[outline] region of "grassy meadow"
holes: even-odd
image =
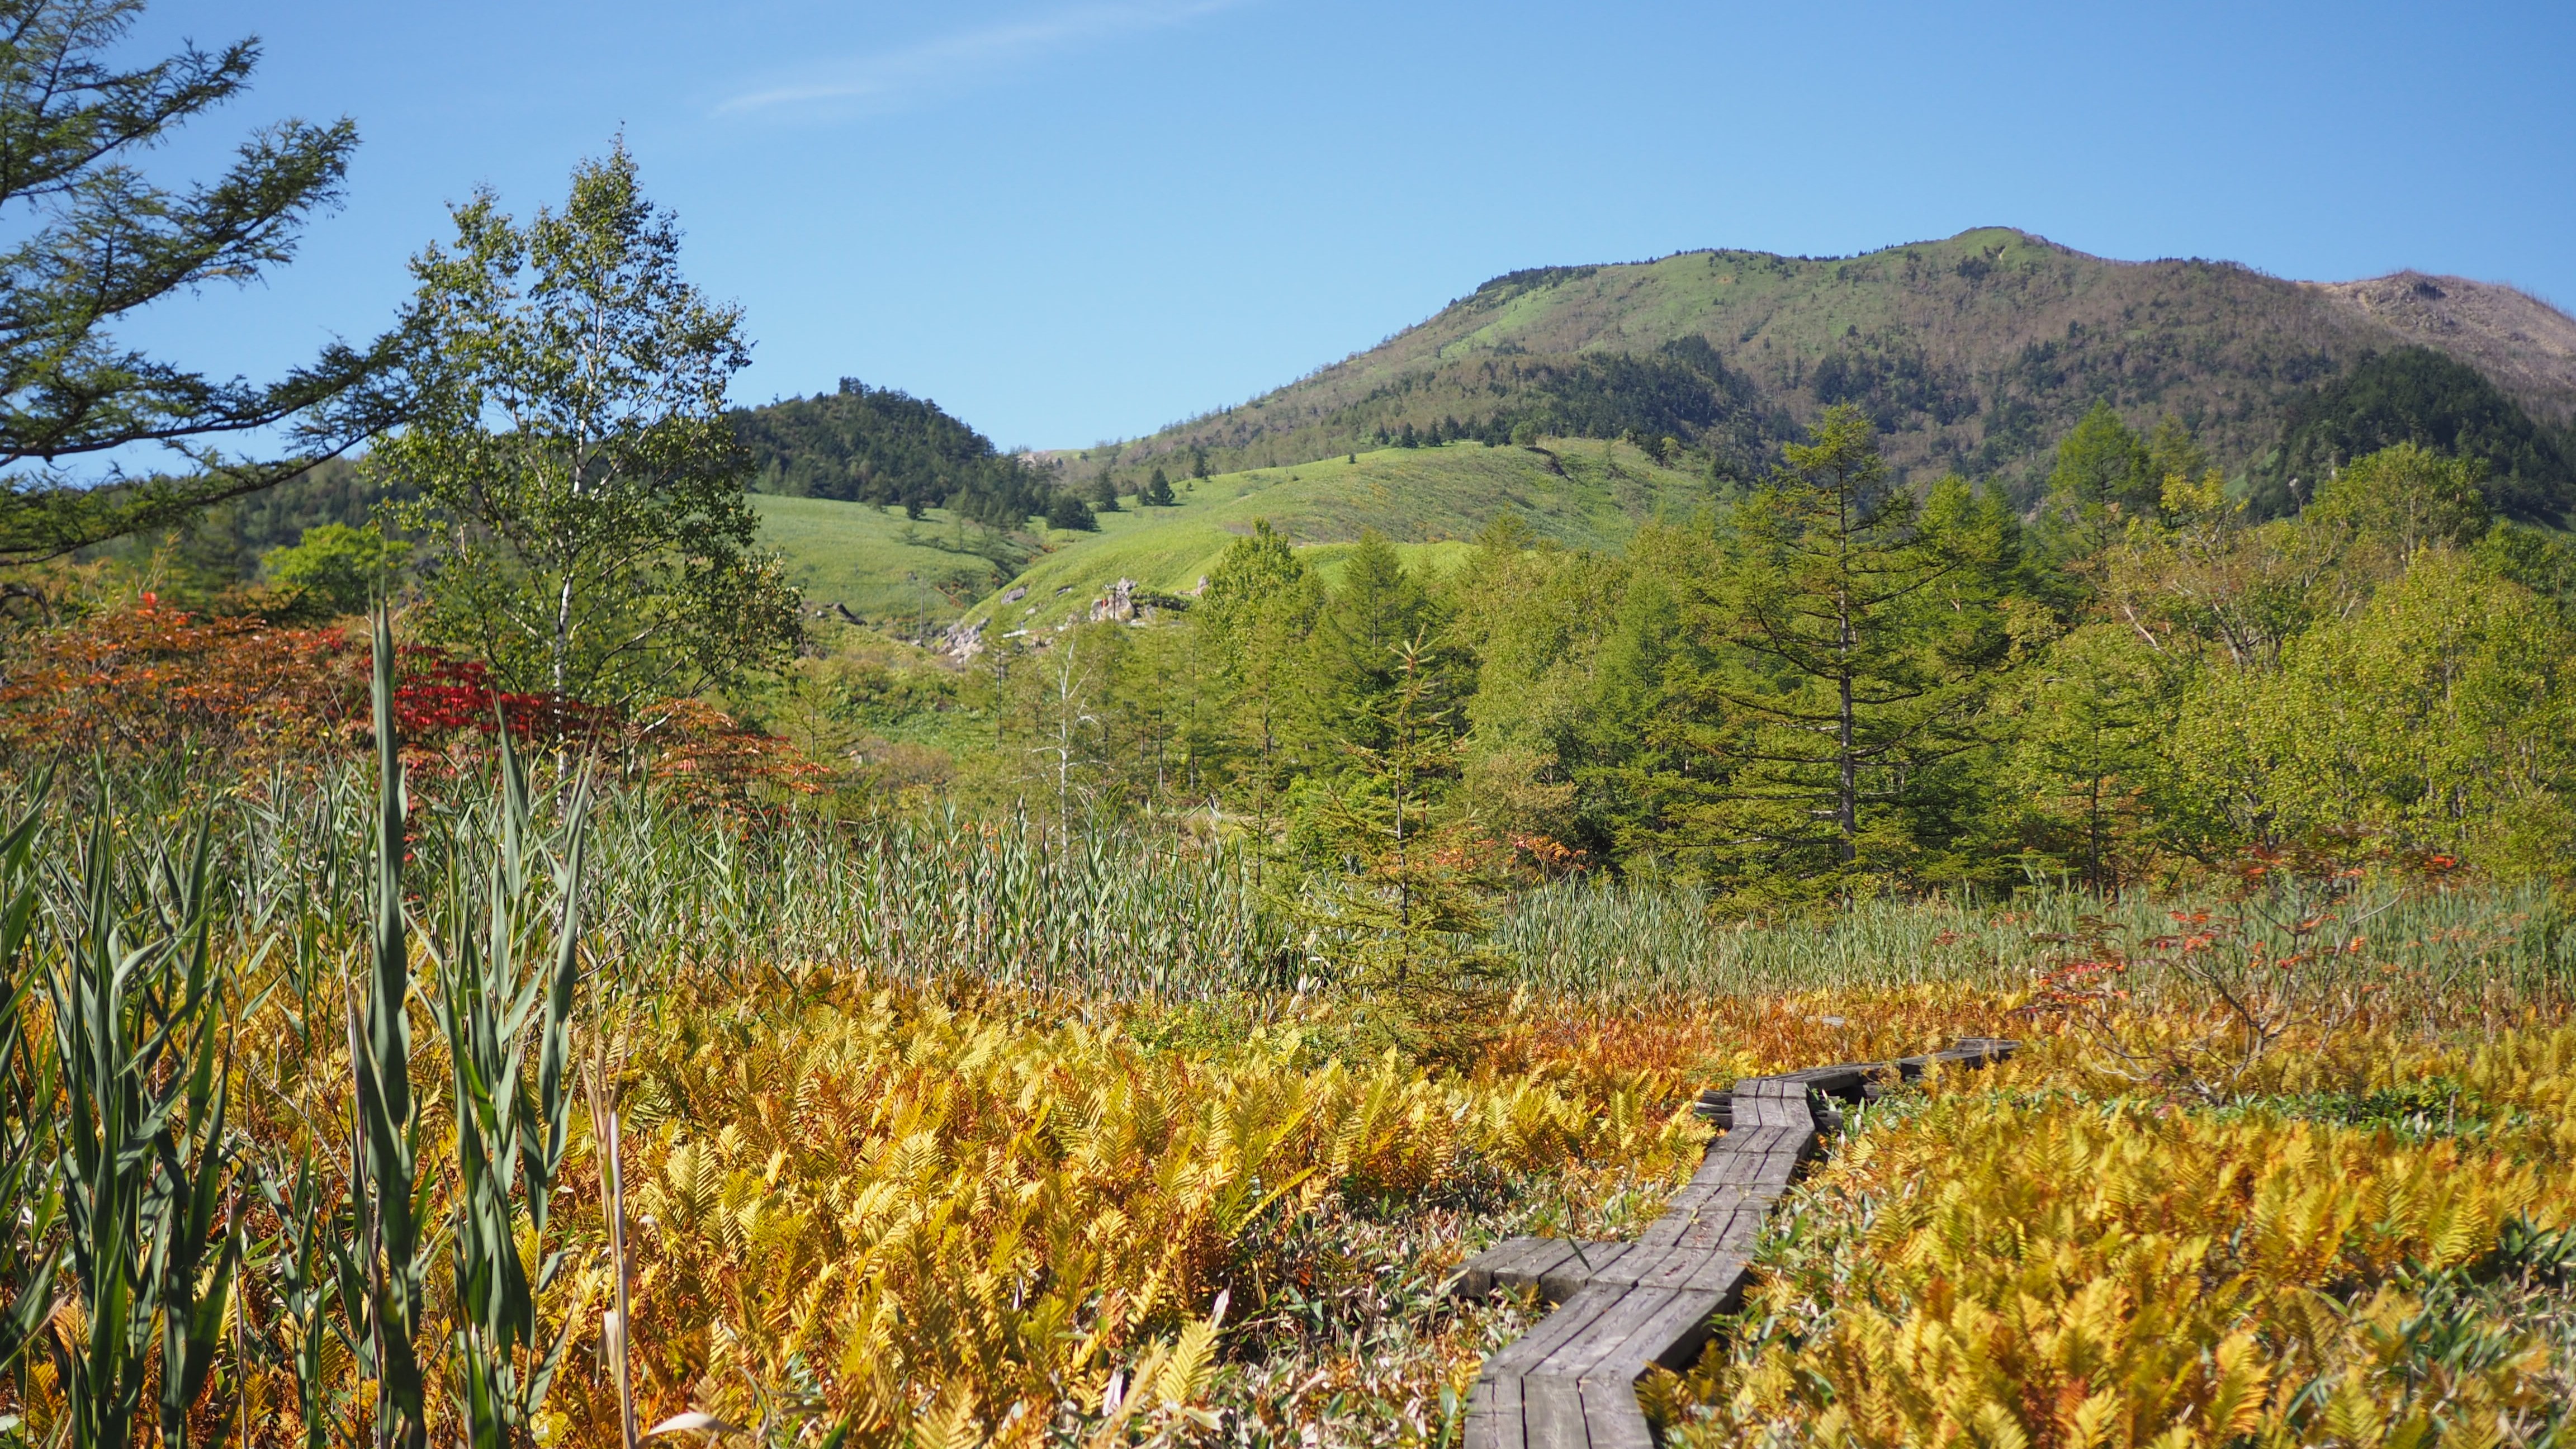
[[[985,542],[991,535],[933,507],[922,521],[908,520],[900,510],[834,500],[753,494],[751,498],[760,515],[759,545],[777,551],[785,561],[787,578],[814,608],[840,604],[864,619],[898,625],[943,625],[1006,578],[1019,555],[1015,549]]]
[[[1175,482],[1178,506],[1101,513],[1098,535],[1051,531],[1048,549],[1009,585],[1028,588],[1027,598],[1006,606],[990,598],[968,613],[1013,627],[1053,623],[1084,609],[1120,576],[1162,593],[1187,593],[1214,567],[1229,545],[1262,519],[1287,536],[1329,581],[1345,545],[1372,529],[1391,539],[1408,567],[1441,573],[1464,555],[1466,543],[1495,515],[1512,512],[1536,534],[1573,548],[1616,549],[1641,521],[1662,514],[1685,516],[1711,498],[1706,479],[1663,467],[1633,445],[1599,440],[1545,439],[1537,449],[1456,443],[1434,448],[1387,448],[1280,468],[1263,468]]]
[[[1436,448],[1389,448],[1283,468],[1264,468],[1175,482],[1177,506],[1101,512],[1098,533],[1044,530],[1043,549],[1014,574],[994,558],[1012,558],[995,536],[932,508],[923,522],[908,522],[898,510],[829,500],[754,496],[764,522],[760,542],[785,556],[788,575],[815,605],[840,602],[868,620],[946,622],[961,616],[1010,628],[1051,625],[1083,612],[1122,576],[1160,593],[1187,594],[1257,518],[1286,533],[1329,581],[1346,544],[1372,528],[1392,539],[1408,566],[1443,573],[1465,554],[1465,542],[1498,513],[1514,512],[1537,534],[1575,548],[1615,549],[1641,520],[1664,514],[1684,516],[1710,498],[1705,479],[1663,467],[1631,444],[1549,438],[1537,450],[1458,443]],[[1016,587],[1028,594],[1008,605],[998,595]]]

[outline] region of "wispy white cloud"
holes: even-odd
[[[803,74],[728,97],[715,107],[716,114],[828,112],[856,109],[889,109],[918,98],[1120,34],[1158,29],[1245,4],[1251,0],[1137,0],[1133,3],[1084,4],[1023,19],[949,34],[897,49],[855,57],[806,70]]]

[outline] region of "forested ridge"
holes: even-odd
[[[844,377],[834,392],[733,411],[727,416],[754,469],[752,486],[762,492],[900,507],[917,519],[928,507],[946,507],[997,526],[1019,528],[1034,514],[1044,514],[1054,494],[1051,477],[1019,457],[1000,452],[991,440],[926,399]]]
[[[880,664],[820,677],[852,739],[945,709],[984,722],[950,757],[944,788],[1041,797],[1063,814],[1211,808],[1244,821],[1310,870],[1352,851],[1352,820],[1396,818],[1620,871],[1681,872],[1745,906],[2066,877],[2111,890],[2208,867],[2250,849],[2367,847],[2466,861],[2501,878],[2558,878],[2576,848],[2576,759],[2568,682],[2576,665],[2576,551],[2561,533],[2508,518],[2486,460],[2403,441],[2342,462],[2298,515],[2265,520],[2178,419],[2140,433],[2102,404],[2059,440],[2035,505],[1954,474],[1922,486],[1897,483],[1866,412],[1847,403],[1830,409],[1731,502],[1645,523],[1622,551],[1564,549],[1503,513],[1454,567],[1410,567],[1374,532],[1342,554],[1329,580],[1265,525],[1234,543],[1185,612],[1141,629],[1114,620],[991,640],[964,673],[891,707],[903,669]]]
[[[1535,268],[1496,278],[1416,326],[1293,384],[1096,455],[1123,474],[1190,458],[1219,469],[1286,466],[1405,437],[1501,441],[1516,432],[1672,442],[1716,476],[1756,471],[1762,451],[1835,404],[1852,404],[1869,416],[1899,477],[1952,472],[1999,483],[2024,507],[2043,491],[2053,442],[2100,400],[2143,428],[2170,412],[2190,427],[2238,490],[2288,499],[2288,481],[2339,447],[2344,458],[2405,437],[2449,447],[2464,417],[2491,419],[2469,430],[2506,450],[2490,459],[2518,517],[2557,516],[2576,494],[2561,442],[2524,446],[2526,430],[2554,439],[2576,408],[2576,380],[2513,337],[2529,326],[2556,334],[2576,323],[2511,289],[2417,279],[2403,309],[2375,301],[2374,283],[2311,287],[2210,260],[2106,261],[2002,228],[1841,259],[1718,250],[1625,265]],[[2409,404],[2416,420],[2397,436],[2368,428],[2324,449],[2315,420],[2393,386],[2436,396]],[[2356,382],[2374,360],[2429,349],[2463,364],[2475,382],[2403,366]]]

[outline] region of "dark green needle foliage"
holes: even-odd
[[[388,426],[403,410],[393,338],[359,349],[336,343],[274,383],[216,379],[120,343],[115,328],[149,303],[218,283],[248,284],[291,259],[308,216],[336,204],[357,136],[353,123],[286,120],[253,131],[216,179],[177,189],[148,180],[139,160],[185,125],[244,94],[261,52],[253,39],[205,52],[190,44],[154,63],[130,66],[118,54],[144,7],[140,0],[7,0],[0,4],[0,215],[12,240],[0,250],[0,564],[43,560],[122,533],[181,520],[208,503],[270,487]],[[171,449],[169,471],[129,474],[109,456],[138,444]],[[286,453],[269,458],[218,446],[219,439],[281,429]],[[84,477],[73,465],[103,460]]]

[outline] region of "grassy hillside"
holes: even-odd
[[[1098,534],[1050,532],[1050,548],[1010,584],[1027,595],[1006,605],[997,596],[969,611],[969,618],[996,620],[1005,629],[1052,622],[1084,609],[1121,576],[1160,592],[1187,593],[1233,541],[1263,519],[1302,547],[1329,578],[1347,544],[1373,528],[1395,541],[1410,563],[1444,566],[1464,554],[1467,540],[1500,512],[1515,512],[1535,533],[1573,547],[1616,548],[1642,519],[1700,508],[1714,497],[1708,477],[1664,468],[1634,446],[1606,441],[1548,439],[1530,448],[1459,443],[1437,448],[1384,448],[1287,467],[1218,474],[1181,488],[1178,506],[1100,513]]]
[[[1986,229],[1844,259],[1817,260],[1738,251],[1693,252],[1635,265],[1542,268],[1494,279],[1417,327],[1254,401],[1178,425],[1116,451],[1120,470],[1141,470],[1201,451],[1218,467],[1291,466],[1374,442],[1407,426],[1496,438],[1518,421],[1585,435],[1674,435],[1723,457],[1755,454],[1833,401],[1860,403],[1887,435],[1887,455],[1904,471],[1954,468],[2026,487],[2043,471],[2049,448],[2096,399],[2106,398],[2142,427],[2168,411],[2182,418],[2221,461],[2240,471],[2260,466],[2280,439],[2282,405],[2374,353],[2413,342],[2439,347],[2477,366],[2538,418],[2563,419],[2576,405],[2576,373],[2547,359],[2504,365],[2576,329],[2565,317],[2510,289],[2444,279],[2444,311],[2437,320],[2366,302],[2377,293],[2283,281],[2228,262],[2109,262],[2009,229]]]
[[[2495,476],[2528,454],[2514,515],[2554,519],[2576,500],[2576,453],[2556,430],[2576,414],[2576,322],[2509,287],[2414,275],[2332,286],[2279,280],[2227,262],[2109,262],[2009,229],[1984,229],[1840,260],[1712,250],[1628,265],[1539,268],[1494,279],[1413,329],[1266,396],[1134,442],[1041,459],[1028,476],[1089,495],[1102,471],[1128,496],[1157,468],[1175,480],[1206,468],[1174,508],[1101,513],[1099,531],[1006,536],[954,515],[1026,521],[1027,499],[985,510],[961,495],[917,525],[867,507],[812,499],[764,501],[771,541],[788,552],[810,595],[876,618],[929,617],[963,609],[1013,628],[1076,612],[1121,576],[1160,592],[1187,592],[1233,538],[1264,517],[1330,565],[1333,546],[1373,527],[1415,551],[1466,537],[1506,507],[1570,546],[1614,546],[1639,517],[1704,501],[1729,480],[1758,476],[1825,406],[1848,401],[1870,413],[1900,478],[1954,469],[2035,496],[2058,441],[2097,400],[2107,399],[2141,429],[2174,414],[2259,502],[2360,448],[2412,437],[2447,448],[2456,436],[2505,437]],[[2368,373],[2420,345],[2475,369],[2467,383],[2385,398]],[[838,427],[885,398],[933,414],[899,395],[864,392],[765,410],[780,429],[829,403]],[[871,433],[814,465],[853,489]],[[1508,444],[1533,432],[1554,440],[1538,451]],[[1012,587],[1028,593],[1002,612],[996,595]]]
[[[900,509],[825,499],[752,495],[763,522],[758,542],[785,555],[789,579],[805,594],[808,607],[828,610],[835,602],[870,621],[943,623],[967,604],[989,593],[1011,574],[1027,550],[1011,546],[999,535],[940,509],[929,509],[921,521],[909,521]]]

